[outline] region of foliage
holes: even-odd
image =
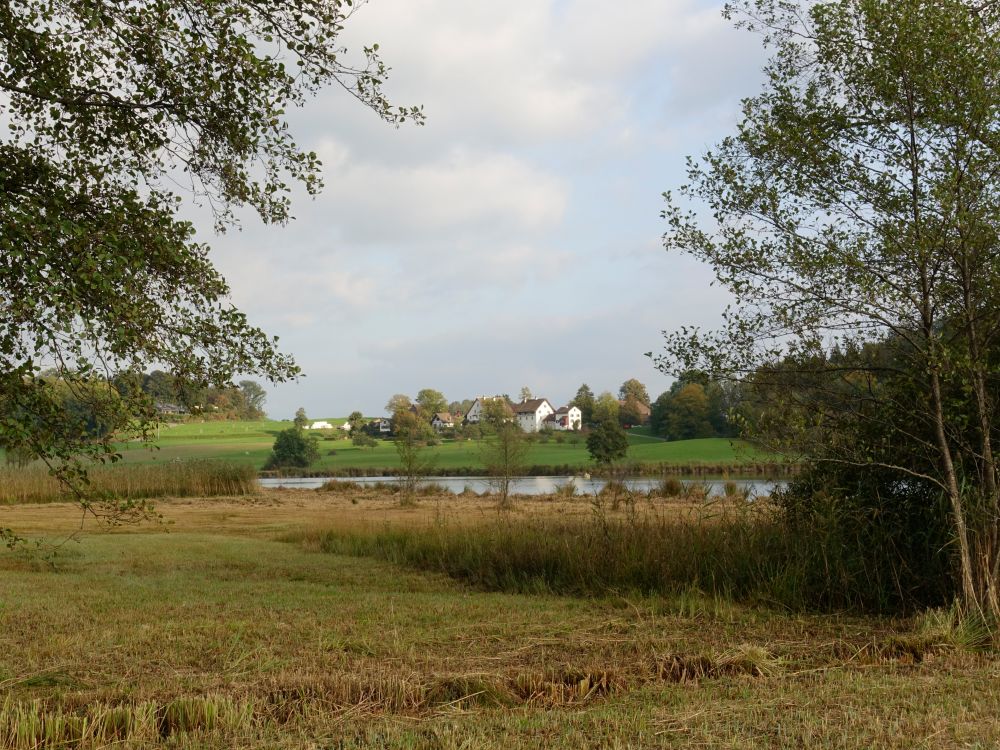
[[[355,446],[363,448],[368,448],[373,450],[378,447],[378,442],[375,438],[361,430],[356,431],[352,430],[352,442]]]
[[[398,456],[404,491],[404,501],[412,503],[419,479],[429,471],[432,462],[425,454],[427,443],[433,436],[432,430],[426,421],[408,409],[397,411],[393,418],[393,427],[394,443]]]
[[[581,412],[582,424],[586,425],[592,423],[594,416],[595,397],[592,391],[586,383],[580,386],[574,398],[570,401],[570,406],[576,406]]]
[[[265,466],[268,469],[299,468],[307,468],[319,458],[318,438],[297,427],[293,427],[278,433],[272,449],[272,453]]]
[[[433,389],[427,388],[419,390],[416,398],[416,402],[427,419],[431,419],[435,413],[448,411],[448,402],[442,393]]]
[[[634,378],[624,381],[619,390],[619,399],[627,402],[630,398],[649,407],[650,399],[647,389],[641,382]]]
[[[249,206],[266,222],[287,222],[292,182],[315,194],[321,187],[317,155],[298,150],[288,131],[286,113],[324,85],[338,85],[389,124],[423,119],[420,110],[393,108],[381,92],[388,70],[372,45],[353,63],[338,36],[356,6],[346,0],[216,0],[212,2],[25,0],[0,7],[0,88],[4,125],[0,153],[0,442],[37,455],[80,493],[85,487],[85,460],[109,461],[117,458],[110,437],[66,429],[59,394],[39,372],[53,366],[66,384],[107,382],[120,372],[136,378],[156,362],[194,387],[227,386],[234,373],[256,373],[280,382],[299,373],[295,363],[227,301],[228,287],[209,260],[207,246],[196,241],[192,225],[180,216],[182,197],[176,186],[212,208],[219,230],[233,223],[237,208]],[[147,436],[156,416],[150,397],[130,387],[120,403],[136,435]]]
[[[634,396],[629,396],[624,402],[620,404],[619,413],[619,421],[622,426],[635,426],[644,424],[646,420],[642,408],[642,404]]]
[[[294,427],[300,430],[305,428],[309,425],[310,421],[303,406],[299,407],[295,413],[293,421]]]
[[[386,410],[388,414],[393,415],[409,409],[412,405],[410,398],[404,394],[394,394],[389,400],[386,405]]]
[[[947,1],[860,2],[749,0],[733,4],[747,26],[762,31],[773,50],[764,93],[745,101],[739,131],[691,167],[683,197],[707,204],[718,225],[708,229],[668,193],[666,244],[708,262],[736,301],[718,335],[687,329],[669,336],[660,368],[673,371],[697,367],[715,378],[749,380],[771,400],[762,414],[784,417],[781,430],[751,428],[780,448],[799,451],[812,462],[867,469],[882,497],[894,497],[894,483],[914,484],[913,497],[946,497],[957,572],[955,585],[967,610],[1000,618],[1000,483],[996,458],[1000,323],[1000,183],[995,169],[1000,122],[1000,5]],[[850,362],[839,362],[833,350],[859,353]],[[877,358],[864,354],[873,343],[881,349]]]
[[[598,423],[607,420],[618,420],[621,406],[617,399],[609,392],[605,391],[600,394],[595,401],[592,410],[592,423]]]
[[[244,402],[244,408],[241,415],[243,419],[254,420],[263,418],[265,414],[263,407],[266,400],[266,392],[260,384],[251,380],[242,380],[238,383]]]
[[[486,438],[481,445],[482,459],[488,474],[492,477],[498,496],[498,507],[505,509],[510,507],[510,489],[513,479],[525,472],[527,454],[529,446],[526,436],[517,421],[511,418],[510,410],[505,401],[494,400],[484,403],[482,423]]]
[[[608,467],[626,457],[628,449],[628,437],[616,419],[606,417],[596,424],[587,436],[586,445],[592,460],[600,465]]]
[[[527,386],[523,386],[520,390],[519,397],[522,402],[533,399],[531,388]]]

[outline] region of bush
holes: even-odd
[[[308,434],[295,426],[286,430],[279,432],[273,446],[272,453],[265,466],[266,469],[290,468],[306,468],[319,458],[318,441],[315,436]]]

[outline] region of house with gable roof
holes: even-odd
[[[554,430],[565,431],[577,430],[581,429],[582,423],[582,412],[577,406],[563,406],[558,409],[552,414],[545,418],[543,426]]]
[[[439,412],[434,414],[433,418],[431,420],[431,425],[435,430],[440,432],[441,430],[454,427],[454,417],[448,412]]]
[[[546,418],[555,413],[555,410],[545,397],[525,400],[511,407],[518,424],[525,432],[538,432],[542,427]]]
[[[486,403],[492,401],[506,401],[505,396],[478,396],[473,403],[466,415],[464,421],[469,424],[477,424],[481,422],[483,417],[483,410]]]

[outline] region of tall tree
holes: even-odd
[[[583,383],[578,390],[570,405],[575,406],[580,409],[583,424],[588,424],[593,421],[594,415],[595,396],[593,392],[587,384]]]
[[[184,381],[224,386],[237,371],[283,381],[299,372],[293,361],[227,301],[228,288],[180,212],[184,195],[195,196],[213,209],[219,229],[233,223],[237,208],[249,206],[267,223],[290,219],[288,196],[296,182],[313,194],[321,188],[318,157],[300,150],[290,136],[285,113],[322,87],[336,84],[390,124],[423,117],[419,110],[392,108],[381,91],[387,72],[372,44],[353,63],[338,36],[357,5],[346,0],[216,0],[212,2],[25,0],[0,5],[0,109],[4,123],[0,144],[0,395],[10,407],[0,414],[0,441],[29,449],[81,493],[85,458],[115,459],[114,441],[66,434],[46,426],[59,418],[58,397],[38,374],[53,365],[66,382],[109,382],[116,372],[143,373],[150,363],[159,363]],[[149,398],[131,390],[121,405],[144,435],[157,416]]]
[[[448,410],[448,403],[442,392],[429,388],[424,388],[419,391],[416,398],[416,402],[425,417],[429,420],[435,414],[439,412],[444,412]]]
[[[788,418],[782,438],[816,461],[864,468],[897,485],[903,482],[935,492],[947,499],[959,572],[957,587],[966,608],[1000,617],[1000,502],[997,347],[1000,336],[1000,171],[1000,4],[958,0],[818,1],[741,0],[735,3],[743,25],[760,30],[773,50],[764,93],[745,101],[739,131],[690,167],[684,197],[706,203],[717,224],[707,228],[668,194],[666,244],[706,261],[736,300],[723,331],[713,334],[688,329],[669,336],[660,367],[671,372],[696,366],[716,378],[780,377],[786,387],[768,389]],[[831,341],[843,350],[878,342],[888,350],[878,360],[859,357],[845,365],[828,356]],[[826,410],[801,420],[801,393],[835,393]],[[845,438],[832,430],[846,413],[868,425]],[[893,388],[877,387],[892,378]]]
[[[293,422],[296,429],[302,430],[308,425],[310,421],[303,406],[296,410],[294,417]]]
[[[265,414],[263,408],[267,395],[265,389],[257,382],[250,380],[240,380],[239,387],[242,392],[245,404],[245,418],[250,419],[261,419]]]
[[[610,392],[606,391],[600,394],[595,401],[592,410],[592,417],[594,422],[598,423],[607,419],[618,421],[621,406],[616,398]]]
[[[522,402],[530,400],[533,398],[532,391],[529,386],[523,386],[520,391],[520,399]]]
[[[619,389],[619,399],[623,401],[627,401],[631,398],[646,406],[650,406],[650,398],[646,386],[636,379],[632,378],[624,382]]]
[[[402,411],[408,410],[412,405],[411,399],[406,394],[394,394],[388,401],[385,408],[388,413],[393,416]]]

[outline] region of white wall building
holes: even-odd
[[[498,400],[503,400],[504,396],[478,396],[475,400],[464,418],[466,422],[472,424],[477,424],[482,420],[483,414],[483,408],[486,402]]]
[[[310,429],[314,430],[321,429],[333,429],[334,426],[328,421],[317,421],[305,427],[305,429]]]
[[[513,411],[519,425],[524,432],[539,432],[546,418],[556,412],[546,398],[526,400],[512,406]]]
[[[577,430],[581,429],[582,423],[582,412],[578,407],[574,406],[566,407],[564,406],[555,411],[553,414],[547,417],[543,426],[556,430],[564,431]]]

